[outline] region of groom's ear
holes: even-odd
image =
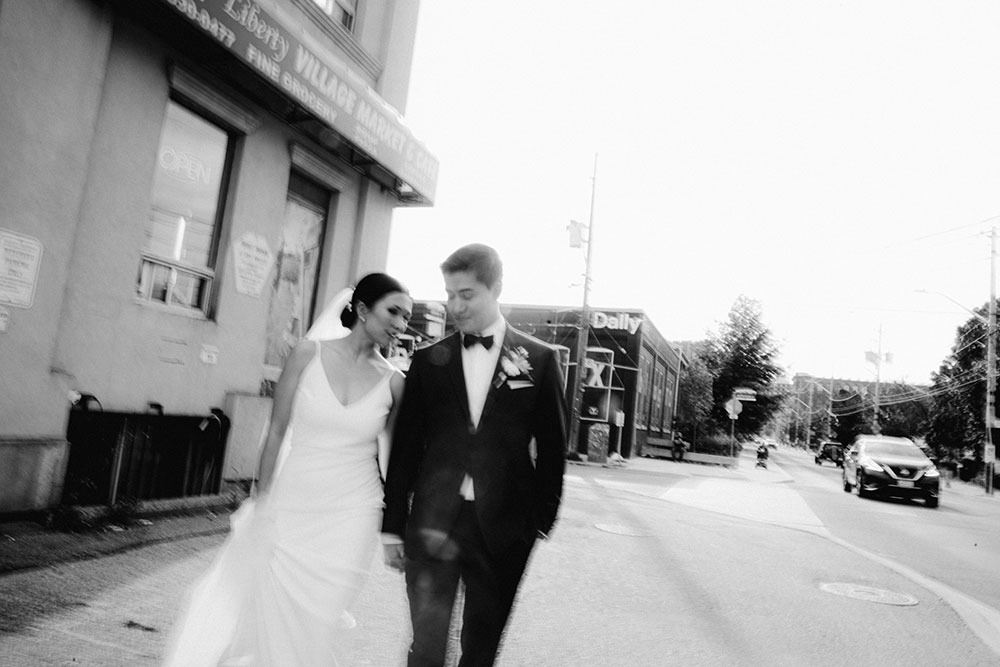
[[[502,279],[497,279],[493,286],[490,289],[490,291],[495,300],[499,300],[500,295],[502,291]]]

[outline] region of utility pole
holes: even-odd
[[[583,371],[586,359],[586,352],[588,345],[590,322],[589,295],[594,222],[594,205],[596,189],[597,157],[595,153],[593,172],[589,219],[587,230],[585,261],[585,272],[583,288],[583,301],[579,324],[579,330],[577,339],[575,383],[573,388],[573,392],[567,456],[571,460],[580,460],[577,451],[582,412],[583,390]]]
[[[995,292],[996,278],[996,251],[997,229],[993,226],[990,233],[991,244],[990,281],[987,333],[987,380],[985,424],[986,428],[986,445],[983,458],[986,469],[985,489],[988,494],[993,494],[993,477],[995,465],[995,447],[992,437],[992,430],[996,421],[995,416],[996,368],[996,296]]]

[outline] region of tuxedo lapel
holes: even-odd
[[[447,364],[447,369],[455,394],[455,401],[460,407],[467,423],[471,418],[467,391],[462,362],[461,336],[457,333],[445,342],[450,348],[450,357]]]
[[[484,405],[481,418],[481,422],[492,410],[495,405],[496,399],[504,380],[501,374],[502,367],[501,363],[505,355],[518,344],[517,332],[508,324],[502,344],[501,351],[499,356],[491,378],[491,382]]]

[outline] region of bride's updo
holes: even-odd
[[[398,292],[409,294],[408,290],[396,279],[384,273],[372,273],[363,277],[356,285],[350,303],[340,314],[341,323],[350,330],[357,321],[357,305],[362,302],[370,309],[374,308],[375,304],[387,294]]]

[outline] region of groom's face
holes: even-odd
[[[495,322],[499,315],[499,307],[498,300],[500,292],[499,282],[491,288],[479,281],[472,271],[459,271],[444,274],[445,287],[447,296],[447,308],[457,327],[462,333],[479,333]]]

